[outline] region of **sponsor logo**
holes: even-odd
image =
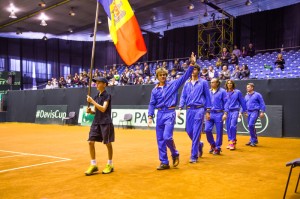
[[[255,124],[256,133],[259,134],[264,132],[267,128],[269,124],[269,119],[267,114],[265,113],[263,118],[258,117],[258,118]],[[241,121],[243,126],[247,133],[248,131],[249,133],[248,120],[246,118],[242,117]]]

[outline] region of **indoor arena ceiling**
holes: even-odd
[[[4,0],[0,0],[0,5],[1,9],[0,16],[0,37],[29,38],[41,39],[45,35],[49,38],[59,38],[71,40],[92,40],[91,33],[92,35],[95,18],[96,0]],[[228,15],[236,17],[242,15],[274,9],[294,4],[299,3],[299,0],[208,0],[129,0],[134,11],[141,28],[144,33],[150,32],[163,34],[163,31],[170,30],[175,28],[195,25],[200,23],[204,23],[213,19],[219,19],[223,17],[215,8],[223,9]],[[100,5],[99,19],[102,23],[98,25],[97,40],[109,40],[106,15]],[[41,26],[41,13],[44,13],[48,19],[45,20],[46,26]],[[250,1],[251,5],[246,6],[246,1]],[[14,13],[10,12],[13,4]],[[17,18],[9,18],[14,16],[15,13]]]

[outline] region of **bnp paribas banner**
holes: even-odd
[[[256,131],[259,136],[278,137],[282,137],[282,106],[278,105],[272,105],[266,106],[267,110],[264,117],[258,119],[255,125]],[[132,119],[129,124],[134,128],[146,128],[147,126],[148,111],[147,106],[113,106],[112,111],[112,115],[113,123],[117,128],[120,124],[120,120],[124,120],[124,115],[128,113],[132,114]],[[91,125],[94,116],[86,113],[86,106],[82,106],[80,110],[81,110],[78,123],[81,123],[81,125]],[[248,126],[247,117],[243,116],[238,119],[237,132],[239,134],[249,134],[249,130]],[[186,123],[186,111],[182,109],[180,116],[176,118],[175,129],[184,131]],[[154,118],[152,126],[154,129],[155,125],[156,119]],[[224,121],[224,134],[226,134],[226,127]],[[155,111],[156,116],[157,111]]]
[[[46,124],[61,124],[63,123],[62,119],[67,116],[67,105],[37,105],[35,123]]]

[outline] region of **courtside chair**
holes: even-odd
[[[73,110],[72,112],[69,112],[68,117],[66,117],[62,118],[63,122],[63,124],[74,124],[76,114]]]
[[[126,113],[128,114],[125,114],[123,119],[119,120],[119,122],[118,129],[121,123],[123,130],[124,128],[124,123],[126,123],[126,128],[132,128],[132,114],[130,113]]]
[[[293,168],[299,166],[300,166],[300,158],[296,159],[295,159],[287,163],[286,162],[286,166],[291,166],[288,178],[286,185],[286,186],[284,194],[283,199],[285,199],[286,193],[288,188],[289,182]],[[300,172],[298,178],[297,183],[295,188],[295,192],[296,194],[297,190],[299,182],[300,176]]]

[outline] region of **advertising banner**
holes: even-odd
[[[35,123],[44,124],[63,124],[62,118],[66,117],[67,115],[67,105],[37,105],[36,115],[35,119]]]
[[[283,110],[281,105],[267,105],[266,110],[265,117],[258,119],[255,125],[256,131],[259,136],[275,137],[282,137],[282,112]],[[130,108],[129,106],[113,106],[111,118],[112,116],[114,126],[117,127],[120,125],[120,120],[123,120],[126,113],[131,113],[133,117],[132,116],[131,126],[134,128],[147,128],[148,112],[147,106],[135,106]],[[94,115],[85,113],[87,106],[81,106],[79,113],[78,123],[84,126],[91,126],[94,116]],[[238,119],[237,132],[239,134],[249,134],[249,131],[247,119],[244,115]],[[180,116],[176,118],[175,128],[176,130],[185,131],[186,119],[186,110],[182,110]],[[152,127],[154,128],[156,120],[154,116]],[[224,133],[226,136],[226,126],[224,121]],[[157,115],[157,109],[154,114]],[[178,112],[178,110],[175,111]]]

